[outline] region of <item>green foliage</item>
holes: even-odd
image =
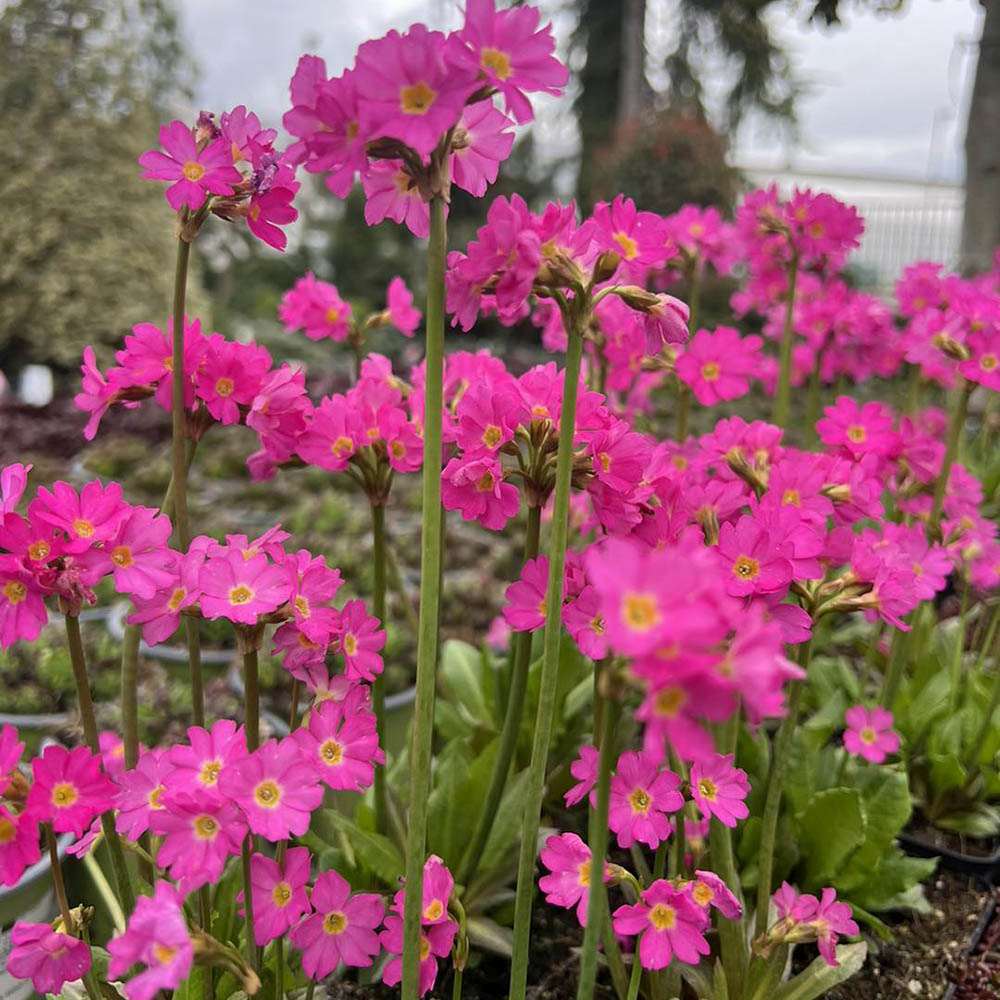
[[[161,185],[142,181],[136,157],[154,144],[164,102],[174,98],[178,71],[184,70],[169,0],[17,0],[0,8],[0,122],[13,158],[0,177],[0,202],[6,207],[0,232],[0,368],[12,368],[28,361],[48,362],[69,368],[77,366],[84,345],[116,345],[133,322],[164,319],[168,302],[173,238],[171,213],[163,200]]]

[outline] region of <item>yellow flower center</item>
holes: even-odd
[[[697,882],[692,891],[692,897],[697,904],[703,907],[707,907],[714,898],[714,892],[709,886],[702,882]]]
[[[200,840],[213,840],[217,835],[219,831],[219,827],[217,821],[211,816],[203,814],[194,819],[193,828],[196,837]]]
[[[340,765],[343,761],[344,749],[343,745],[334,739],[330,737],[320,745],[319,752],[320,756],[326,765],[333,767]]]
[[[292,895],[292,890],[289,883],[283,881],[274,886],[272,893],[272,899],[275,905],[279,908],[284,908],[291,901]]]
[[[650,911],[648,917],[649,921],[655,929],[659,931],[670,930],[676,926],[677,920],[676,910],[672,907],[662,903],[657,903]]]
[[[625,595],[622,602],[622,616],[627,627],[634,631],[645,632],[655,627],[661,619],[655,596],[651,594],[630,592]]]
[[[263,808],[269,809],[273,809],[277,808],[281,800],[281,790],[277,783],[271,779],[266,779],[254,788],[254,798],[257,804]]]
[[[185,178],[189,181],[196,182],[202,178],[206,172],[204,166],[195,161],[188,161],[183,165],[182,172]]]
[[[422,962],[426,961],[430,956],[430,942],[425,936],[421,935],[420,940],[420,949],[419,947],[420,961]]]
[[[224,397],[230,396],[234,390],[234,383],[232,379],[228,377],[220,377],[215,384],[215,390],[218,395]]]
[[[16,828],[14,823],[6,816],[0,816],[0,846],[13,842],[16,836]]]
[[[864,426],[855,424],[848,427],[846,433],[849,440],[855,443],[862,443],[866,441],[867,436],[867,432]]]
[[[154,810],[160,810],[164,808],[161,801],[165,790],[165,786],[161,784],[150,791],[147,802],[150,808]]]
[[[254,596],[254,591],[248,586],[244,584],[240,584],[230,590],[229,595],[229,601],[232,606],[241,606],[250,603]]]
[[[495,484],[495,478],[491,472],[487,470],[476,483],[476,488],[478,492],[489,492],[493,491]]]
[[[333,911],[325,915],[322,925],[324,932],[330,935],[340,935],[345,931],[348,925],[348,921],[346,915],[340,911]]]
[[[714,801],[717,796],[717,787],[711,779],[705,778],[701,778],[698,783],[699,792],[702,797],[710,801]]]
[[[18,605],[26,599],[28,591],[26,585],[19,581],[9,581],[3,586],[2,593],[10,605]]]
[[[801,502],[801,496],[799,491],[795,489],[790,488],[785,490],[782,497],[783,504],[788,505],[799,506]]]
[[[332,325],[337,324],[340,318],[340,312],[338,308],[333,305],[326,310],[325,317],[326,322]]]
[[[128,568],[134,564],[134,559],[130,547],[122,545],[113,548],[110,554],[111,561],[120,568]]]
[[[406,115],[425,115],[433,105],[437,94],[424,80],[414,84],[400,88],[400,108]]]
[[[358,641],[356,636],[352,633],[346,633],[343,639],[343,648],[346,655],[353,656],[357,652],[358,646]]]
[[[683,688],[676,686],[668,686],[657,693],[654,703],[655,714],[664,718],[676,718],[687,700],[687,695]]]
[[[162,965],[167,965],[171,963],[178,950],[176,948],[159,943],[155,943],[152,949],[153,957]]]
[[[81,518],[75,520],[72,527],[75,534],[82,538],[89,538],[93,536],[96,529],[91,521]]]
[[[28,547],[27,552],[30,559],[34,561],[42,561],[47,558],[51,551],[51,545],[46,541],[40,540],[33,543]]]
[[[491,71],[501,81],[506,81],[512,73],[510,57],[502,51],[492,47],[486,47],[481,50],[481,64],[484,69]]]
[[[603,472],[608,474],[612,463],[611,456],[606,452],[600,452],[597,457]]]
[[[877,734],[873,728],[866,726],[861,729],[859,733],[859,737],[864,744],[868,745],[873,745],[877,740]]]
[[[331,451],[336,457],[340,458],[353,452],[353,442],[351,438],[341,435],[331,443]]]
[[[591,876],[591,862],[588,860],[581,863],[578,867],[578,884],[585,887],[590,886]]]
[[[212,787],[216,785],[222,768],[222,762],[217,759],[213,759],[203,762],[198,774],[198,779],[205,787]]]
[[[424,920],[431,922],[439,920],[442,916],[444,912],[444,907],[440,899],[433,899],[424,910],[423,916]]]
[[[648,814],[652,801],[647,791],[640,787],[636,787],[627,798],[634,813],[645,815]]]
[[[702,378],[706,381],[712,382],[718,379],[720,375],[720,366],[715,362],[707,362],[702,366],[701,371]]]
[[[481,439],[483,443],[487,448],[494,449],[499,445],[502,439],[502,431],[500,427],[496,425],[490,424],[486,426]]]
[[[992,371],[997,368],[998,364],[1000,361],[996,355],[992,354],[984,354],[980,359],[979,364],[981,369],[988,372]]]
[[[596,635],[603,635],[605,631],[605,624],[603,618],[599,616],[596,616],[590,620],[589,626]]]
[[[167,606],[170,611],[176,611],[184,600],[187,594],[186,588],[181,587],[174,589]]]
[[[73,805],[79,798],[79,793],[77,788],[73,784],[66,782],[61,782],[54,785],[51,794],[51,804],[58,808],[67,808]]]
[[[625,232],[620,231],[613,234],[613,241],[620,247],[623,257],[627,260],[632,260],[638,256],[638,245],[636,241]]]
[[[294,605],[298,613],[301,617],[308,618],[311,614],[311,608],[308,599],[302,595],[298,595],[294,600]]]
[[[733,574],[743,579],[754,579],[759,575],[760,569],[760,565],[758,561],[746,555],[742,555],[733,563]]]

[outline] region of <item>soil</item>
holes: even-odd
[[[958,964],[991,894],[977,888],[971,879],[948,872],[942,872],[924,886],[931,911],[928,915],[915,915],[893,927],[894,937],[891,942],[870,944],[869,959],[859,974],[827,994],[827,1000],[942,1000],[951,982],[951,974]],[[1000,993],[993,992],[985,994],[969,994],[968,1000],[996,998]]]
[[[954,1000],[994,1000],[1000,993],[1000,921],[995,910],[992,917],[972,955],[966,957],[958,964],[953,973],[953,979],[956,985]]]

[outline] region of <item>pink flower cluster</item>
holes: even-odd
[[[217,124],[213,115],[202,112],[194,129],[177,120],[161,127],[159,134],[160,150],[148,150],[139,157],[144,179],[168,182],[166,197],[172,209],[187,215],[208,210],[227,220],[244,219],[251,234],[278,250],[285,250],[288,238],[282,228],[295,220],[299,214],[291,204],[300,185],[295,179],[295,160],[275,148],[276,129],[263,129],[257,115],[241,105],[221,115]]]
[[[530,5],[496,11],[494,0],[469,0],[463,27],[447,35],[416,23],[402,34],[394,30],[359,47],[354,66],[331,78],[321,57],[302,56],[290,84],[292,108],[284,117],[285,128],[298,140],[289,151],[290,158],[311,172],[325,174],[327,187],[338,197],[345,197],[359,175],[366,195],[365,218],[371,226],[387,218],[406,225],[417,237],[429,234],[428,200],[449,180],[475,196],[482,196],[513,147],[513,125],[533,119],[529,93],[560,94],[568,79],[567,69],[556,59],[550,26],[539,27],[539,11]],[[502,98],[504,111],[494,105],[494,97]]]
[[[841,935],[855,936],[859,934],[859,928],[851,915],[851,908],[848,904],[837,901],[835,889],[823,888],[820,898],[806,894],[800,894],[786,882],[773,894],[773,902],[777,911],[778,922],[769,929],[763,940],[763,952],[779,943],[794,943],[806,941],[816,941],[820,954],[829,966],[837,966],[836,946]]]

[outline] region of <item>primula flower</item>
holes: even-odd
[[[540,556],[525,563],[518,581],[508,586],[505,592],[506,601],[502,614],[512,630],[519,632],[536,630],[544,625],[546,614],[546,596],[549,567],[547,557]]]
[[[413,336],[422,318],[422,312],[415,308],[413,295],[401,277],[397,276],[390,281],[387,290],[387,311],[392,325],[407,337]]]
[[[114,777],[119,789],[115,802],[117,831],[134,842],[151,827],[153,813],[164,809],[163,796],[166,789],[166,779],[174,769],[164,748],[141,753],[134,768],[120,771]]]
[[[139,156],[139,163],[144,167],[143,179],[168,181],[172,183],[164,193],[173,211],[180,211],[184,206],[193,212],[201,208],[208,194],[224,196],[233,195],[233,186],[241,182],[242,176],[233,165],[230,143],[222,138],[215,139],[200,149],[190,128],[182,122],[175,120],[159,129],[160,146],[166,151],[150,150]]]
[[[80,837],[96,815],[107,811],[112,807],[116,790],[114,784],[102,770],[100,758],[93,754],[85,747],[76,747],[71,750],[52,744],[32,761],[34,779],[27,801],[27,807],[40,820],[51,823],[56,832],[71,832]]]
[[[1000,392],[1000,333],[995,327],[987,331],[976,331],[969,334],[966,345],[971,355],[969,359],[959,364],[958,370],[961,375],[972,382],[977,383],[994,392]]]
[[[310,711],[306,725],[295,730],[292,735],[299,745],[304,759],[312,761],[321,780],[332,789],[362,792],[371,785],[374,779],[374,767],[385,763],[385,753],[379,748],[375,716],[368,706],[368,690],[360,685],[354,685],[342,701],[325,701]]]
[[[692,337],[675,363],[677,375],[692,391],[699,403],[709,407],[720,401],[739,399],[749,391],[749,379],[758,371],[758,360],[762,344],[761,338],[756,336],[742,337],[735,328],[719,327],[713,332],[701,329]]]
[[[318,875],[311,893],[311,904],[314,911],[290,931],[291,943],[302,953],[302,969],[313,981],[320,981],[333,972],[340,963],[350,967],[370,967],[380,951],[378,929],[384,917],[385,905],[381,897],[373,893],[351,894],[351,886],[337,871],[329,870]]]
[[[825,416],[817,422],[816,429],[823,443],[829,446],[840,448],[841,452],[857,460],[868,454],[874,454],[884,459],[894,457],[900,449],[900,439],[894,428],[893,416],[884,404],[874,401],[860,405],[852,397],[840,396],[834,406],[824,408]]]
[[[743,906],[723,880],[712,871],[695,870],[695,880],[688,885],[692,900],[704,909],[711,907],[717,908],[724,918],[732,920],[739,920],[743,914]]]
[[[836,954],[836,946],[840,935],[857,936],[860,932],[858,925],[852,918],[852,910],[848,904],[837,901],[835,889],[828,887],[823,889],[820,899],[810,922],[816,930],[818,950],[828,965],[834,967],[839,965]]]
[[[610,790],[609,826],[616,833],[619,846],[626,849],[638,841],[655,850],[673,832],[673,826],[666,814],[676,812],[683,808],[684,798],[678,790],[680,783],[678,776],[667,770],[660,771],[656,760],[649,755],[630,751],[622,754],[617,763]]]
[[[21,561],[14,556],[0,554],[0,648],[8,648],[16,642],[23,641],[31,642],[37,639],[48,618],[43,592],[39,589],[35,577],[23,567]]]
[[[10,932],[10,950],[6,957],[6,973],[17,979],[30,979],[37,993],[59,995],[65,983],[81,979],[91,969],[91,951],[86,942],[69,934],[56,931],[47,923],[27,923],[18,921]]]
[[[503,529],[511,518],[517,515],[520,508],[520,493],[516,486],[504,481],[503,470],[499,460],[493,457],[486,457],[469,460],[457,457],[450,460],[442,473],[442,504],[446,510],[459,510],[464,520],[477,521],[489,530],[498,531]]]
[[[733,765],[733,755],[715,755],[712,759],[696,761],[692,766],[690,776],[691,795],[705,818],[713,816],[726,826],[732,828],[736,826],[738,820],[745,819],[750,813],[744,801],[750,792],[750,786],[745,772]]]
[[[271,366],[271,358],[266,349],[255,345],[229,341],[219,337],[213,337],[202,359],[196,375],[196,390],[198,398],[202,400],[211,416],[224,425],[234,425],[241,421],[241,408],[251,404]]]
[[[668,255],[665,223],[661,217],[651,212],[638,210],[633,200],[619,193],[610,204],[602,202],[595,205],[592,215],[592,234],[596,245],[599,249],[613,252],[621,258],[624,271],[639,281],[648,269],[662,266]]]
[[[451,169],[455,185],[476,197],[484,196],[490,184],[496,181],[500,163],[508,157],[514,142],[511,120],[495,108],[490,99],[465,106],[460,122],[455,131],[452,142]]]
[[[111,957],[108,969],[109,979],[119,979],[135,965],[144,966],[143,970],[123,984],[127,1000],[151,1000],[161,990],[173,990],[187,978],[193,963],[194,951],[182,909],[182,898],[168,882],[157,881],[152,897],[139,896],[124,933],[112,939],[107,946]]]
[[[328,338],[338,343],[346,340],[351,330],[352,309],[349,303],[343,299],[335,285],[318,279],[310,272],[306,272],[282,298],[278,312],[280,320],[288,331],[302,330],[309,339],[316,341]]]
[[[0,468],[0,522],[3,516],[14,511],[21,499],[26,487],[28,474],[33,466],[19,463],[15,463]]]
[[[108,542],[116,534],[122,523],[129,516],[130,508],[123,502],[121,485],[112,482],[106,486],[95,480],[84,485],[79,494],[67,483],[58,480],[50,490],[40,486],[35,498],[29,506],[29,518],[63,531],[68,536],[67,550],[72,553],[82,553],[97,543]]]
[[[893,713],[879,706],[868,709],[861,705],[856,705],[846,710],[845,717],[847,727],[843,739],[844,748],[851,754],[862,757],[869,762],[875,764],[882,764],[888,755],[896,753],[900,746],[900,735],[893,730]]]
[[[169,869],[171,878],[179,882],[181,889],[186,893],[218,880],[229,857],[239,854],[247,829],[242,813],[236,805],[207,790],[189,792],[172,790],[162,798],[162,806],[151,817],[151,827],[163,839],[156,859],[159,866]]]
[[[478,71],[503,97],[508,109],[521,124],[532,120],[533,112],[527,93],[542,92],[553,95],[561,93],[568,79],[568,69],[554,57],[555,42],[550,25],[539,28],[539,10],[527,5],[496,11],[495,0],[468,0],[465,22],[458,36],[465,45],[451,54],[456,61],[471,71]]]
[[[362,184],[366,199],[364,214],[365,221],[370,226],[376,225],[387,218],[399,224],[405,224],[413,235],[423,239],[429,236],[430,220],[428,203],[424,200],[417,185],[400,160],[380,160],[373,163],[362,177]]]
[[[638,948],[638,956],[643,968],[656,970],[667,968],[674,958],[689,964],[699,964],[701,956],[710,954],[710,948],[703,934],[708,924],[707,914],[690,898],[688,893],[661,879],[655,882],[643,892],[637,904],[619,906],[612,915],[615,932],[620,935],[641,935]]]
[[[254,934],[255,943],[261,947],[290,930],[311,908],[306,888],[310,873],[310,853],[306,847],[293,847],[287,851],[283,864],[256,852],[251,859],[251,884],[253,896]]]
[[[646,340],[646,350],[649,355],[656,355],[664,345],[684,343],[688,337],[689,307],[679,299],[661,292],[657,297],[657,302],[645,309],[642,314]]]
[[[217,794],[220,775],[229,767],[247,756],[245,731],[232,720],[220,719],[214,723],[210,731],[200,727],[191,727],[187,730],[188,744],[177,744],[169,748],[166,755],[173,768],[171,775],[171,788],[178,791],[191,793],[206,792]]]
[[[330,471],[341,471],[346,469],[357,448],[356,437],[360,430],[357,413],[349,406],[345,396],[324,397],[313,412],[306,430],[299,439],[296,449],[301,458],[308,463]]]
[[[40,851],[38,818],[29,811],[15,812],[0,803],[0,886],[14,886],[19,882],[26,868],[40,860]]]
[[[540,854],[540,859],[550,873],[539,878],[539,887],[546,895],[546,901],[554,905],[566,908],[576,907],[576,915],[581,926],[586,926],[587,920],[591,871],[591,852],[589,846],[577,835],[572,833],[549,836]],[[609,881],[611,876],[605,864],[604,881]]]
[[[791,582],[793,566],[788,556],[790,547],[785,545],[754,517],[745,515],[735,523],[727,522],[721,526],[718,547],[718,551],[726,571],[726,588],[728,593],[735,597],[783,592]]]
[[[208,557],[201,570],[199,580],[201,590],[200,605],[203,615],[209,619],[226,618],[236,623],[255,625],[259,616],[274,611],[288,600],[290,589],[287,574],[281,567],[271,564],[266,556],[259,555],[248,558],[235,549],[229,548],[222,554]]]
[[[570,766],[570,773],[578,782],[564,794],[564,801],[567,806],[574,806],[588,796],[593,800],[593,790],[597,782],[599,761],[599,752],[596,747],[589,745],[582,745],[579,754]]]
[[[157,590],[169,586],[175,575],[164,565],[169,561],[166,552],[172,527],[169,519],[153,508],[132,507],[115,536],[108,540],[103,550],[119,593],[132,595],[140,599],[151,599]]]
[[[304,834],[310,825],[311,813],[321,804],[323,793],[313,762],[305,760],[296,741],[289,736],[279,742],[272,737],[256,751],[224,770],[219,777],[219,791],[239,805],[247,818],[251,831],[275,842]]]
[[[372,682],[383,669],[383,660],[380,653],[386,643],[386,634],[377,618],[369,615],[363,601],[357,599],[347,602],[341,612],[337,630],[339,651],[343,654],[346,675],[349,680]]]

